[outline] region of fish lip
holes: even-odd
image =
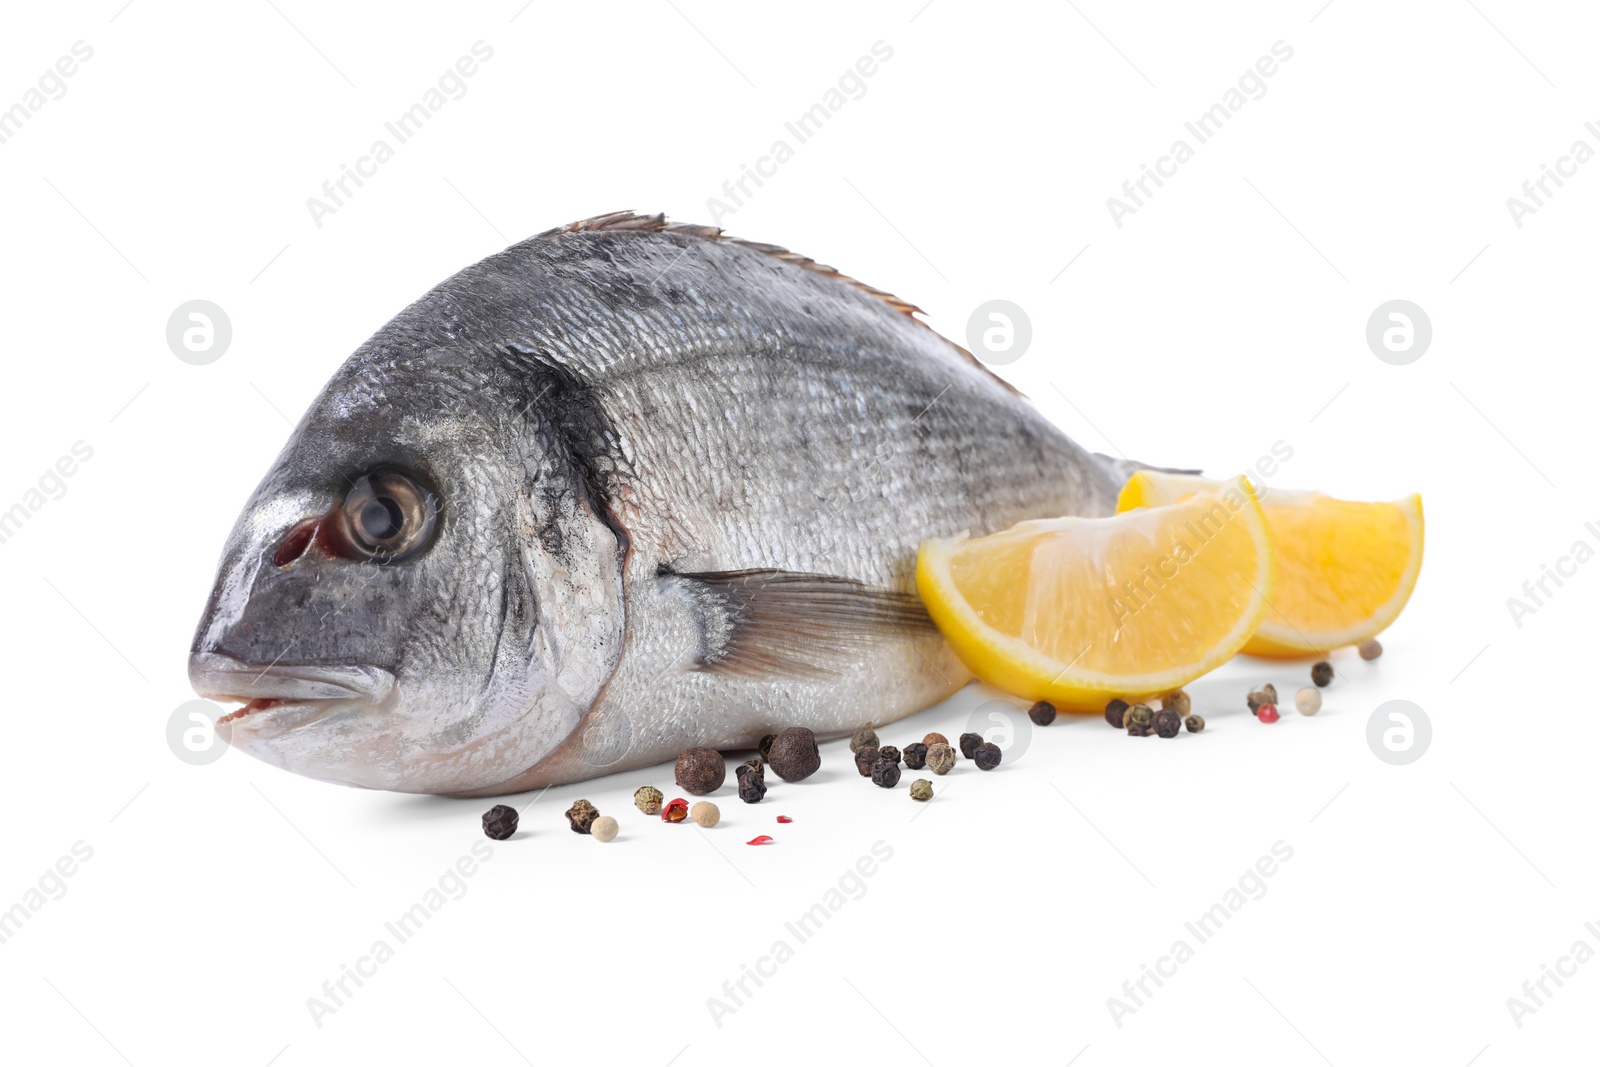
[[[235,730],[246,730],[264,739],[319,721],[339,707],[362,706],[377,708],[393,693],[395,678],[391,671],[371,665],[286,664],[277,662],[261,667],[219,652],[196,652],[190,656],[189,671],[192,688],[203,698],[227,703],[238,702],[243,706],[217,720],[214,727],[223,740],[231,744]]]

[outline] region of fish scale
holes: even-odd
[[[794,253],[651,217],[616,213],[541,234],[461,271],[406,308],[349,357],[302,419],[232,532],[191,650],[190,676],[202,696],[253,702],[218,732],[230,743],[289,770],[336,782],[403,791],[492,796],[657,763],[690,746],[748,747],[776,728],[805,725],[824,738],[900,718],[947,697],[970,678],[914,600],[916,547],[928,537],[996,532],[1026,518],[1110,514],[1128,465],[1083,451],[978,361],[913,318],[913,306]],[[302,553],[273,564],[291,531],[314,527]],[[287,668],[316,669],[316,690],[285,679]],[[305,617],[308,603],[333,619],[320,627]]]

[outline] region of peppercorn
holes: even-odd
[[[608,842],[614,839],[617,835],[619,827],[616,819],[609,816],[600,816],[594,820],[590,827],[590,835],[600,842]]]
[[[923,739],[922,743],[930,748],[937,744],[949,745],[948,739],[943,734],[935,732],[929,732]]]
[[[1269,697],[1265,690],[1256,690],[1247,695],[1247,705],[1253,714],[1258,714],[1261,706],[1268,704],[1275,703],[1275,700]]]
[[[1180,717],[1187,716],[1191,709],[1191,698],[1184,690],[1180,689],[1172,692],[1162,698],[1162,707],[1173,711]]]
[[[871,777],[874,784],[884,788],[891,788],[897,784],[900,779],[901,774],[898,763],[892,763],[881,759],[872,764]]]
[[[878,760],[879,750],[875,747],[869,746],[856,753],[854,762],[861,777],[870,777],[872,764]]]
[[[482,815],[482,828],[485,835],[493,840],[507,840],[517,831],[519,817],[516,809],[506,805],[496,805]]]
[[[1374,638],[1362,642],[1358,647],[1358,653],[1361,659],[1365,661],[1377,660],[1383,653],[1383,649],[1380,643]]]
[[[699,801],[693,805],[689,812],[690,819],[702,827],[707,828],[714,827],[720,820],[720,810],[715,804],[708,801]]]
[[[942,776],[948,774],[956,763],[955,750],[946,743],[935,743],[928,746],[926,761],[927,768],[937,775]]]
[[[1130,705],[1125,701],[1115,697],[1105,706],[1105,717],[1107,722],[1115,728],[1124,729],[1124,716]]]
[[[878,749],[878,758],[897,764],[901,761],[901,751],[895,746],[883,746]]]
[[[1202,731],[1205,727],[1205,722],[1204,718],[1198,715],[1189,715],[1185,720],[1185,725],[1188,731],[1192,733],[1197,733]]]
[[[925,767],[928,748],[926,744],[915,742],[907,745],[903,753],[903,758],[906,768],[919,771]]]
[[[660,813],[664,797],[661,791],[652,786],[645,785],[635,791],[633,799],[636,806],[642,813],[649,815],[656,815]]]
[[[720,753],[716,749],[707,747],[693,747],[682,752],[677,759],[675,766],[675,782],[692,795],[703,795],[713,792],[724,784],[726,773],[725,763]]]
[[[1278,693],[1274,685],[1269,683],[1262,686],[1261,693],[1265,695],[1266,699],[1263,703],[1269,703],[1275,705],[1279,703]]]
[[[970,732],[960,734],[959,745],[963,757],[970,760],[978,746],[985,742],[981,734]]]
[[[850,749],[854,754],[867,747],[879,747],[879,738],[874,730],[872,723],[868,722],[856,730],[852,736],[850,743]]]
[[[1278,721],[1280,717],[1276,705],[1268,703],[1260,706],[1257,713],[1258,719],[1262,722],[1271,724]]]
[[[599,816],[598,810],[587,800],[579,799],[564,813],[574,833],[589,834],[593,823]]]
[[[1160,711],[1156,712],[1152,721],[1152,726],[1156,734],[1163,738],[1171,738],[1177,736],[1181,727],[1181,721],[1177,711],[1170,708],[1163,707]]]
[[[757,803],[765,796],[766,788],[764,777],[765,765],[758,759],[752,759],[739,766],[736,776],[738,793],[741,800],[747,803]]]
[[[976,747],[973,759],[980,770],[988,771],[993,769],[1001,763],[1002,751],[995,743],[986,742]]]
[[[1127,732],[1130,736],[1141,737],[1148,736],[1153,732],[1149,723],[1142,723],[1136,720],[1128,719]]]
[[[932,782],[926,779],[917,779],[910,785],[910,795],[915,801],[924,802],[930,800],[933,796]]]
[[[1028,716],[1035,725],[1041,726],[1047,726],[1053,723],[1057,717],[1057,709],[1048,701],[1039,700],[1029,709]]]
[[[1154,712],[1146,703],[1134,703],[1124,714],[1124,724],[1131,721],[1147,727],[1152,723]]]
[[[1307,716],[1315,715],[1320,709],[1322,705],[1322,700],[1319,690],[1313,687],[1303,687],[1296,692],[1295,699],[1295,706],[1300,713]]]
[[[1334,676],[1333,668],[1328,661],[1324,660],[1313,665],[1311,672],[1312,680],[1318,688],[1326,687],[1330,684]]]
[[[689,808],[687,800],[679,797],[668,802],[661,810],[660,815],[663,821],[674,823],[680,823],[687,818]]]
[[[822,763],[813,731],[802,727],[792,727],[779,732],[771,747],[769,762],[775,773],[785,781],[794,782],[802,780],[815,773]]]
[[[767,734],[762,737],[758,745],[758,750],[760,758],[765,761],[770,762],[770,751],[776,736],[775,734]]]

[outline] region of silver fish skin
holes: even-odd
[[[190,680],[202,697],[249,703],[217,724],[227,743],[292,772],[350,785],[407,792],[486,796],[534,789],[658,763],[693,745],[743,749],[781,727],[806,726],[824,738],[899,719],[948,697],[971,678],[919,609],[913,577],[918,544],[928,537],[996,532],[1027,518],[1110,514],[1129,465],[1084,451],[972,357],[916,320],[911,306],[796,254],[656,217],[616,213],[546,232],[460,271],[397,315],[348,358],[303,417],[233,528],[190,650]]]

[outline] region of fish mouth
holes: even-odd
[[[242,706],[218,719],[215,725],[218,735],[231,745],[236,731],[245,730],[264,740],[318,721],[340,708],[378,708],[394,690],[395,675],[382,668],[366,665],[283,664],[253,665],[223,653],[201,652],[190,656],[189,671],[192,688],[202,697],[224,703],[238,703]]]

